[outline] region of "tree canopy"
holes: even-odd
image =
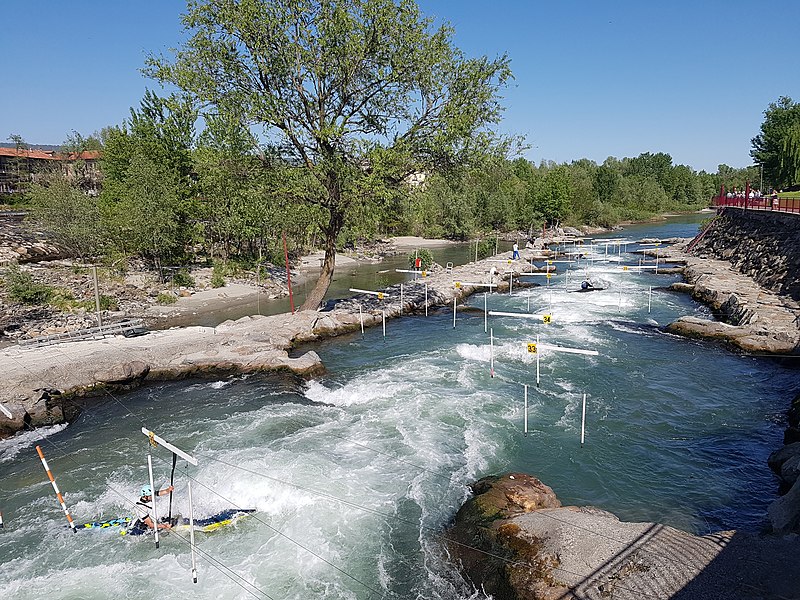
[[[764,114],[764,119],[758,135],[751,140],[752,147],[750,155],[757,164],[763,166],[764,180],[774,187],[781,189],[800,182],[800,104],[793,101],[790,97],[782,96],[776,102],[770,103]]]
[[[182,20],[190,36],[173,58],[151,57],[145,72],[162,82],[173,84],[187,93],[210,113],[229,116],[256,130],[263,145],[290,166],[305,172],[286,193],[293,200],[318,207],[324,215],[319,224],[325,241],[325,259],[320,280],[303,308],[315,308],[321,301],[333,276],[336,240],[345,227],[355,223],[365,204],[389,204],[397,197],[392,191],[414,172],[446,171],[467,163],[477,154],[487,153],[498,140],[491,128],[499,121],[502,111],[498,92],[511,76],[508,56],[468,58],[453,44],[453,30],[445,24],[435,29],[432,20],[422,16],[414,0],[193,0]]]

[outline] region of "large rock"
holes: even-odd
[[[140,382],[146,377],[150,370],[150,365],[140,360],[131,361],[115,364],[105,369],[94,374],[94,380],[99,383],[120,386],[129,386],[134,385]]]
[[[800,598],[800,560],[796,536],[773,537],[727,531],[698,536],[656,523],[628,523],[619,521],[613,514],[593,507],[562,507],[550,488],[534,477],[517,473],[485,478],[473,486],[476,495],[462,506],[447,537],[448,552],[474,585],[497,600],[560,600],[670,598],[677,600],[738,600],[744,598]]]

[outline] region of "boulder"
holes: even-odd
[[[768,516],[773,532],[785,534],[788,533],[800,533],[800,481],[796,481],[789,491],[769,506],[768,511]]]

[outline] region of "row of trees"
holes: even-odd
[[[800,182],[800,103],[796,103],[789,97],[783,96],[768,106],[758,135],[752,139],[752,149],[750,153],[756,164],[763,167],[763,179],[777,189],[784,189]]]

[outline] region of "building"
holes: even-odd
[[[90,194],[97,194],[101,185],[102,177],[99,167],[100,152],[94,151],[85,151],[79,154],[73,153],[64,154],[52,151],[0,147],[0,195],[18,193],[22,192],[27,184],[34,183],[50,174],[59,173],[77,182],[80,188]]]

